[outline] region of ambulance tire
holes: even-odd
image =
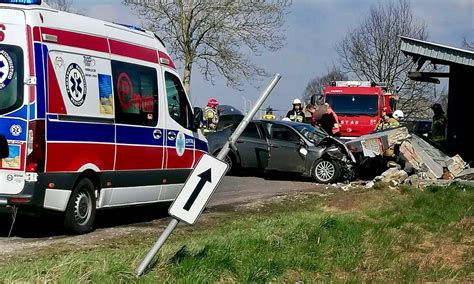
[[[319,159],[314,162],[312,169],[312,176],[314,180],[318,183],[325,184],[333,183],[337,181],[341,176],[341,168],[338,162],[331,159]]]
[[[76,234],[83,234],[91,231],[94,222],[96,211],[96,207],[95,188],[93,183],[87,178],[82,178],[74,189],[71,195],[66,211],[64,222],[65,228],[69,231]]]

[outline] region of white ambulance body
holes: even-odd
[[[0,208],[27,207],[65,212],[65,227],[79,233],[90,231],[97,209],[174,200],[194,165],[207,149],[207,141],[197,130],[190,105],[174,66],[161,41],[153,33],[130,27],[54,10],[47,5],[31,4],[0,4]],[[12,0],[13,2],[40,2],[33,0]]]

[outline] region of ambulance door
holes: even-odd
[[[168,176],[166,185],[164,185],[160,200],[170,200],[175,198],[183,184],[187,178],[195,162],[196,157],[195,152],[196,139],[198,135],[193,129],[193,115],[190,103],[179,78],[175,72],[165,68],[164,75],[167,104],[167,119],[165,136],[166,144],[166,167]]]
[[[164,119],[159,113],[158,84],[158,73],[155,67],[134,64],[117,61],[112,61],[112,68],[114,91],[116,130],[116,156],[115,167],[117,178],[114,186],[119,188],[113,192],[111,205],[120,205],[130,203],[140,203],[158,201],[161,189],[164,149],[163,130],[158,127],[159,120]]]
[[[28,97],[28,86],[24,83],[29,74],[28,69],[27,27],[25,21],[25,15],[23,11],[2,8],[0,11],[0,139],[3,143],[4,152],[0,160],[0,206],[7,205],[8,201],[2,194],[11,195],[22,193],[25,183],[25,161],[27,153],[27,145],[28,127],[27,123],[28,115],[27,101]]]

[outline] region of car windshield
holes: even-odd
[[[20,107],[23,103],[23,85],[22,81],[23,75],[23,55],[22,51],[19,47],[3,45],[0,45],[0,114],[4,114],[12,111]]]
[[[302,124],[300,125],[293,126],[294,130],[295,129],[306,138],[310,141],[315,144],[317,144],[323,139],[329,135],[324,131],[318,128],[316,128],[308,124]]]
[[[376,116],[378,113],[378,95],[368,95],[346,94],[327,94],[326,97],[326,101],[334,110],[338,115],[347,115],[351,116],[362,115]]]

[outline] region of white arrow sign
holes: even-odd
[[[198,218],[206,206],[209,200],[212,195],[227,171],[228,167],[228,164],[205,153],[202,157],[189,177],[180,193],[169,209],[169,214],[174,217],[188,224],[195,224]]]

